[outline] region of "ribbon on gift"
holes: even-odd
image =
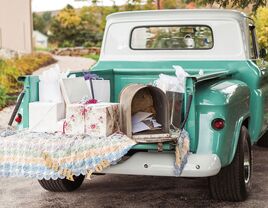
[[[102,80],[104,79],[95,74],[89,73],[91,72],[85,73],[84,71],[84,78],[85,80],[89,80],[90,84],[90,86],[92,98],[91,100],[88,100],[86,104],[87,104],[97,103],[97,99],[96,101],[94,91],[93,84],[92,80]]]
[[[83,73],[84,75],[84,79],[87,80],[102,80],[104,79],[96,74],[94,74],[89,72],[85,72]]]
[[[108,125],[111,125],[113,127],[114,131],[115,132],[119,132],[120,130],[119,118],[118,120],[116,117],[117,113],[116,115],[115,111],[119,110],[114,108],[118,108],[118,106],[111,106],[111,108],[107,108],[108,110],[108,117],[110,117],[110,119],[108,119],[109,123]],[[115,121],[117,122],[114,122]]]
[[[92,100],[89,100],[90,102],[86,104],[90,104],[95,102],[95,104],[97,100],[95,100],[95,96],[93,86],[92,80],[103,80],[103,78],[98,76],[97,74],[93,74],[89,72],[85,73],[84,71],[84,76],[85,80],[89,80],[90,84],[91,93],[92,97]]]

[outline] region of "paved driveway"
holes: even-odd
[[[220,207],[247,208],[259,208],[268,207],[268,149],[258,147],[254,147],[254,172],[252,192],[248,200],[242,203],[220,202],[210,199],[207,184],[207,179],[190,179],[166,177],[125,176],[115,175],[109,175],[95,176],[92,181],[86,180],[79,190],[71,193],[51,193],[43,190],[36,180],[20,178],[0,178],[0,208],[11,208],[15,207],[22,208],[47,208],[51,207],[56,208],[115,208],[120,207],[124,208],[131,207],[144,208],[142,207],[162,208],[175,207],[184,208],[195,207],[204,208],[211,207],[216,208]],[[0,117],[3,118],[3,112],[0,112]]]
[[[0,179],[0,208],[9,208],[13,207],[26,208],[32,207],[45,208],[51,207],[60,208],[66,207],[73,208],[85,207],[86,208],[95,208],[102,207],[106,208],[129,207],[135,207],[140,208],[145,207],[160,208],[175,207],[184,208],[195,207],[204,208],[211,207],[215,208],[222,207],[245,208],[259,208],[268,207],[268,179],[267,175],[268,167],[268,149],[254,147],[255,158],[254,173],[252,192],[248,200],[242,203],[220,202],[211,200],[208,192],[206,179],[190,179],[159,177],[127,176],[111,175],[99,176],[95,176],[92,181],[85,181],[79,190],[72,193],[51,193],[46,191],[41,188],[36,180],[22,179],[9,179],[4,178]]]
[[[64,72],[69,71],[77,71],[86,70],[96,63],[93,59],[86,58],[82,57],[78,57],[62,56],[53,56],[57,61],[57,63],[62,71]],[[55,64],[41,68],[32,74],[38,75],[44,71],[50,68]]]

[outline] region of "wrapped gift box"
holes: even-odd
[[[87,104],[89,105],[81,104],[73,104],[67,105],[67,111],[66,120],[63,125],[64,125],[64,133],[69,134],[86,134],[92,136],[105,137],[110,135],[119,130],[119,122],[120,118],[119,103],[98,103],[96,104]]]
[[[119,118],[120,120],[119,104],[112,103],[108,104],[104,104],[100,103],[101,104],[90,105],[86,106],[85,123],[85,128],[86,134],[90,135],[91,136],[99,136],[97,137],[109,136],[115,132],[119,130]]]
[[[63,134],[64,130],[63,127],[65,126],[63,124],[65,123],[65,119],[63,119],[57,122],[57,131],[55,132]]]
[[[57,125],[58,121],[64,118],[65,118],[65,104],[63,103],[53,103],[37,102],[33,102],[29,104],[29,129],[34,132],[44,132],[53,133],[57,131],[58,129]]]
[[[64,132],[62,133],[71,134],[85,134],[85,105],[81,104],[68,104],[66,110],[66,119],[63,125]]]

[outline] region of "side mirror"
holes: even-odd
[[[265,48],[261,48],[263,49],[260,49],[259,53],[259,57],[263,59],[266,58],[267,54],[267,50]]]

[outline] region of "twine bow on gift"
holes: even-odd
[[[107,125],[112,127],[114,132],[118,132],[120,131],[120,127],[118,119],[116,117],[117,113],[114,112],[118,110],[117,108],[116,110],[117,106],[111,106],[111,108],[107,108],[108,110],[108,118],[111,118],[107,120],[109,121],[109,124]]]

